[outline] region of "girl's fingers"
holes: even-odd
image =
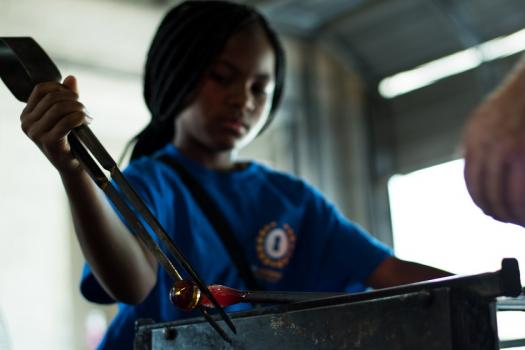
[[[47,82],[41,83],[36,85],[28,99],[26,106],[23,111],[22,115],[31,113],[33,110],[44,96],[52,92],[61,91],[65,91],[69,90],[64,87],[64,86],[57,82]]]
[[[57,82],[48,82],[39,84],[35,86],[20,117],[22,129],[42,151],[55,167],[60,171],[79,171],[79,163],[71,152],[70,146],[66,137],[71,130],[87,122],[91,119],[86,113],[83,104],[78,101],[78,91],[77,82],[74,77],[68,76],[61,84]]]
[[[46,112],[56,104],[61,102],[72,101],[77,101],[78,97],[72,91],[66,90],[59,90],[48,93],[41,98],[38,102],[33,108],[31,112],[23,112],[21,116],[21,121],[23,125],[23,129],[28,126],[26,124],[30,125],[35,122],[41,119],[46,113]]]
[[[56,140],[60,140],[65,138],[69,133],[73,129],[81,125],[86,123],[86,115],[81,111],[75,111],[61,118],[53,127],[43,138],[43,144],[48,143],[52,144]]]
[[[79,171],[79,163],[75,158],[71,152],[71,149],[66,136],[71,132],[71,130],[85,123],[86,115],[82,112],[77,111],[64,116],[55,124],[51,130],[46,133],[39,139],[38,146],[59,172]]]
[[[41,118],[36,121],[31,123],[31,127],[29,129],[27,133],[31,139],[36,140],[41,136],[47,132],[53,129],[56,124],[63,118],[66,117],[72,113],[79,112],[85,115],[85,109],[82,103],[75,101],[61,101],[63,102],[54,103]]]
[[[64,86],[78,95],[78,86],[76,78],[73,76],[68,76],[64,79],[63,83],[63,87]]]
[[[62,91],[63,92],[70,92],[75,96],[75,99],[78,99],[78,86],[76,78],[73,76],[67,76],[61,85],[59,82],[47,82],[41,83],[36,85],[31,93],[23,112],[22,115],[31,113],[39,103],[42,98],[48,94],[54,92]]]

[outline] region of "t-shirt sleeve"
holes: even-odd
[[[85,263],[83,269],[80,282],[80,290],[83,296],[89,301],[102,304],[108,304],[116,302],[112,297],[108,295],[94,276],[88,263]],[[132,167],[129,167],[124,173],[127,180],[134,190],[149,208],[149,209],[153,211],[151,204],[151,195],[147,189],[148,188],[145,184],[143,178],[139,176],[140,172]],[[112,203],[109,201],[114,210],[127,227],[129,226]]]
[[[96,279],[87,263],[85,263],[83,269],[81,277],[80,290],[82,295],[89,301],[101,304],[110,304],[116,302],[102,287]]]
[[[343,285],[347,290],[351,291],[366,288],[365,282],[378,265],[393,254],[390,248],[375,238],[358,225],[349,220],[332,204],[328,201],[315,189],[311,189],[311,197],[307,215],[308,221],[307,225],[312,225],[319,236],[319,246],[325,247],[321,253],[319,268],[319,278],[332,281],[334,287]]]

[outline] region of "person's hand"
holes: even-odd
[[[73,155],[66,137],[72,129],[86,123],[90,120],[82,103],[78,102],[78,92],[76,79],[69,75],[61,84],[57,82],[48,82],[39,84],[34,88],[20,117],[22,130],[41,150],[57,170],[63,175],[79,173],[81,169],[80,163]]]
[[[463,149],[465,157],[464,175],[468,190],[475,203],[487,214],[500,221],[518,224],[525,227],[525,55],[506,79],[473,113],[466,125],[463,143]]]

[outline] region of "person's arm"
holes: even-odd
[[[466,125],[462,147],[465,155],[465,163],[464,174],[468,190],[474,202],[487,214],[498,220],[525,226],[525,55],[501,85],[491,93],[474,111]]]
[[[413,262],[402,260],[392,256],[385,259],[372,273],[367,280],[367,285],[368,285],[374,288],[384,288],[439,278],[452,275],[451,273],[429,266]]]
[[[62,84],[52,82],[39,84],[33,91],[21,116],[22,129],[27,135],[40,149],[58,171],[67,194],[77,237],[84,255],[97,279],[106,292],[114,299],[125,303],[136,304],[144,300],[156,283],[157,264],[154,258],[128,230],[107,202],[103,195],[72,154],[66,137],[72,129],[86,122],[86,114],[83,106],[78,100],[76,81],[73,77],[67,77]]]

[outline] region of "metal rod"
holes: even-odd
[[[339,302],[356,302],[414,292],[418,292],[422,290],[431,290],[444,287],[449,287],[468,292],[483,298],[492,299],[501,296],[515,297],[521,294],[522,290],[519,268],[517,260],[513,258],[507,258],[502,260],[502,269],[497,271],[465,276],[453,276],[382,289],[325,298],[317,300],[297,300],[303,306],[311,303],[318,305],[325,303],[329,304]]]
[[[209,313],[207,309],[201,306],[198,309],[207,321],[220,335],[225,341],[231,344],[232,344],[232,340],[217,323]]]
[[[269,291],[243,291],[241,295],[241,302],[258,303],[281,304],[291,303],[310,300],[322,299],[330,297],[334,297],[346,295],[349,293],[335,293],[325,292],[327,293],[319,292],[291,292]]]

